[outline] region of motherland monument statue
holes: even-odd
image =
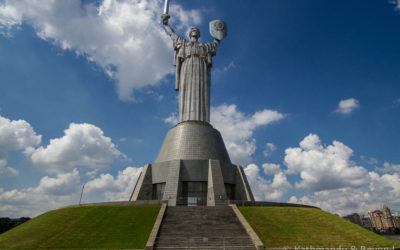
[[[188,35],[189,41],[182,37],[177,35],[168,23],[170,16],[166,13],[161,16],[164,27],[172,40],[175,53],[174,58],[174,65],[176,68],[176,79],[175,88],[179,93],[179,122],[194,120],[210,122],[210,91],[212,59],[215,55],[221,39],[226,38],[226,25],[223,21],[217,20],[210,23],[211,33],[214,37],[214,42],[203,43],[199,43],[200,31],[196,26],[191,28]]]
[[[210,22],[210,34],[214,37],[214,41],[206,43],[199,42],[200,32],[199,28],[191,28],[187,40],[175,33],[168,23],[170,18],[169,11],[169,0],[166,0],[161,21],[167,33],[172,39],[174,54],[174,65],[176,69],[175,89],[179,92],[179,123],[168,132],[155,162],[144,166],[131,195],[130,201],[147,200],[167,200],[169,206],[184,205],[205,205],[209,206],[226,205],[231,200],[255,201],[242,166],[232,164],[221,135],[210,123],[210,95],[212,59],[215,55],[221,40],[227,36],[227,24],[219,19]]]

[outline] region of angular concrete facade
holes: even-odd
[[[222,205],[226,205],[229,200],[240,200],[253,201],[254,198],[243,170],[240,166],[232,164],[220,133],[207,122],[195,121],[186,121],[178,124],[168,132],[165,139],[158,156],[155,162],[144,167],[130,198],[131,201],[142,200],[168,200],[168,205],[172,206],[179,205],[206,205],[211,206]]]

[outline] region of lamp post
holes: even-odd
[[[83,194],[84,188],[86,183],[84,184],[83,184],[80,197],[79,204],[80,206],[81,204],[81,202]]]

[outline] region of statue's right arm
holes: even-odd
[[[167,34],[173,39],[171,40],[175,40],[178,36],[168,23],[163,25],[165,26],[164,27],[167,32]]]
[[[167,33],[170,37],[174,40],[178,37],[174,30],[170,27],[168,23],[168,18],[169,20],[170,16],[166,14],[165,14],[161,16],[162,22]]]

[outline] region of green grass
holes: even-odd
[[[135,249],[144,248],[157,216],[160,206],[147,206],[143,207],[135,206],[99,206],[97,207],[85,207],[65,208],[48,212],[29,221],[11,230],[0,235],[0,248],[71,248],[75,249],[82,248],[126,248]]]
[[[289,247],[339,247],[350,247],[354,246],[359,247],[363,246],[370,247],[385,247],[400,246],[400,244],[394,242],[347,221],[335,215],[321,210],[310,208],[280,207],[238,207],[241,212],[263,242],[265,246],[269,248],[274,247],[278,248]]]

